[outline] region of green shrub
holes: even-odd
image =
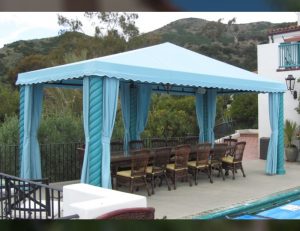
[[[60,113],[62,114],[47,115],[42,118],[41,125],[39,131],[39,139],[40,143],[46,144],[53,143],[60,143],[81,142],[84,140],[83,123],[81,116],[75,116],[70,113],[68,114],[64,114]]]
[[[11,145],[13,145],[18,144],[19,136],[19,121],[17,116],[15,115],[8,117],[5,117],[4,122],[1,124],[0,122],[0,144]]]

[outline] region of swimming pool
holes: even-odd
[[[193,217],[193,219],[222,219],[245,220],[254,220],[277,219],[300,219],[300,187],[294,189],[277,194],[269,196],[260,200],[254,201],[249,203],[245,203],[241,205],[223,210]]]

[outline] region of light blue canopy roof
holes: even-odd
[[[73,63],[19,74],[18,79],[16,84],[23,85],[41,83],[51,83],[59,81],[81,82],[77,79],[86,76],[94,75],[112,77],[124,80],[132,81],[145,82],[155,84],[166,84],[168,83],[179,86],[183,86],[226,89],[242,91],[269,92],[283,92],[287,89],[284,84],[280,82],[268,80],[256,74],[234,66],[208,57],[170,43],[165,43],[157,45],[112,55]]]

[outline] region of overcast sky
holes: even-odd
[[[181,18],[187,18],[191,17],[207,19],[207,20],[216,21],[222,17],[224,23],[236,16],[237,23],[244,23],[262,21],[267,21],[276,23],[283,22],[293,22],[297,21],[297,14],[293,12],[224,12],[149,12],[143,12],[139,14],[139,18],[137,21],[137,25],[141,33],[148,32],[159,28],[171,22]],[[0,49],[5,44],[20,40],[32,39],[56,36],[61,28],[57,24],[57,12],[16,12],[12,13],[8,12],[0,12]],[[83,12],[66,12],[68,13],[61,12],[61,14],[67,17],[81,19],[86,26],[84,28],[84,32],[93,36],[93,31],[91,26],[87,26],[90,24],[83,16]]]

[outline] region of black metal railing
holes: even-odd
[[[235,133],[236,127],[236,123],[234,121],[231,121],[227,122],[221,123],[215,126],[214,129],[215,138],[216,140],[226,136],[228,136],[234,133]]]
[[[280,69],[293,68],[299,68],[300,66],[300,44],[299,42],[297,43],[283,43],[279,45],[279,67]]]
[[[82,147],[83,143],[70,143],[66,144],[40,144],[41,155],[42,171],[42,175],[48,178],[50,182],[58,182],[76,180],[80,178],[82,161],[80,158],[77,148]],[[19,176],[19,145],[0,145],[0,172],[2,172],[10,175]]]
[[[16,177],[2,173],[0,173],[0,219],[56,219],[62,217],[62,190],[51,187],[47,184],[49,183],[48,179],[32,180],[27,180]]]
[[[78,148],[83,146],[83,143],[69,143],[67,144],[44,144],[40,145],[41,150],[41,154],[42,170],[43,175],[50,179],[50,182],[58,182],[76,180],[80,179],[81,171],[82,159],[81,159],[77,149]]]
[[[2,172],[7,173],[7,174],[16,176],[19,175],[19,146],[17,145],[0,145],[0,172]]]

